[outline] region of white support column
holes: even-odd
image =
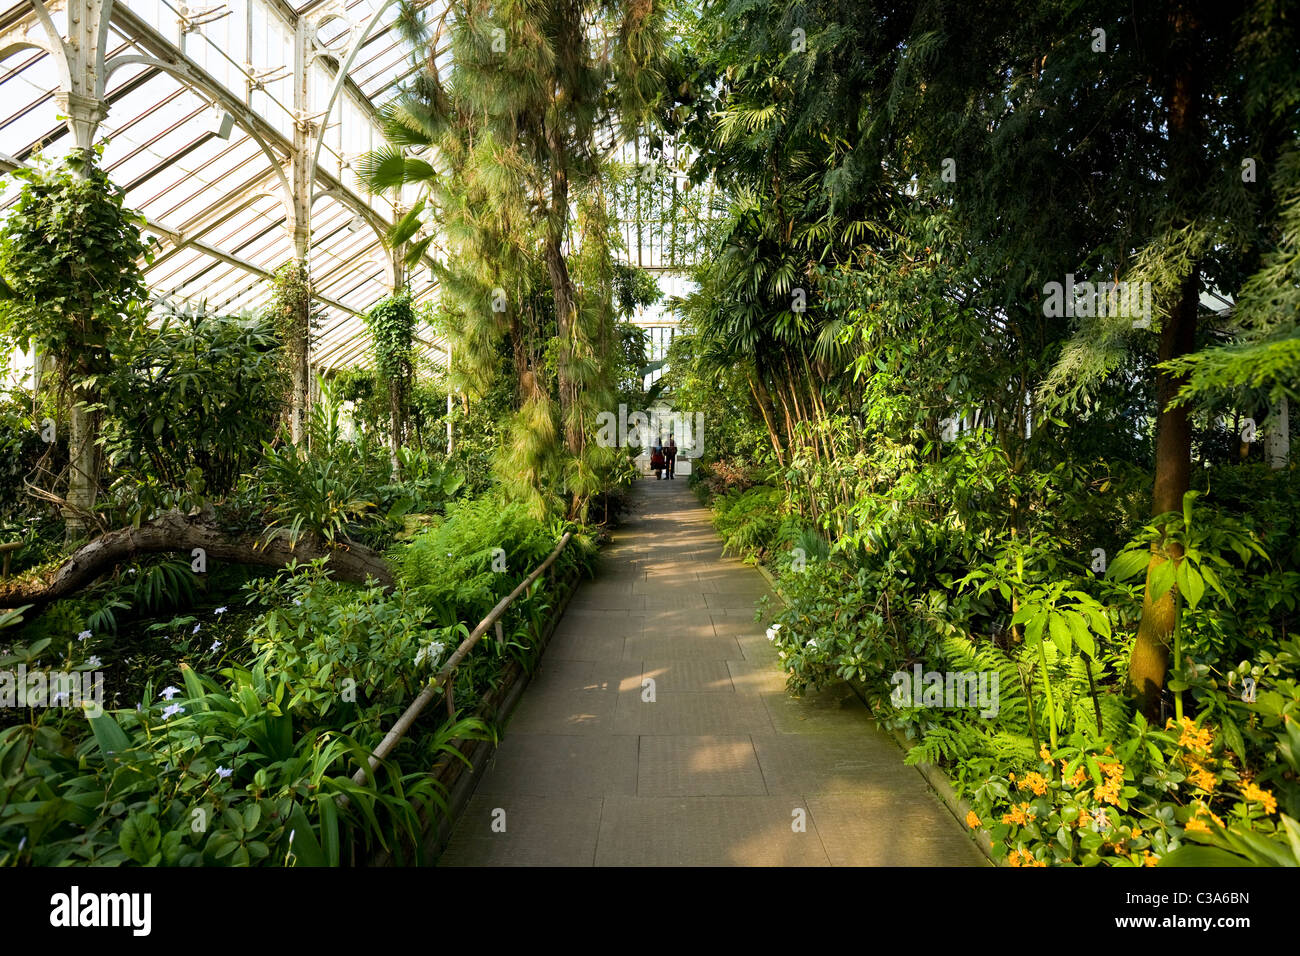
[[[1289,459],[1289,403],[1285,394],[1274,407],[1273,424],[1266,433],[1266,449],[1270,467],[1279,470],[1287,466]]]
[[[450,457],[454,451],[454,433],[451,415],[453,410],[453,398],[451,382],[452,356],[452,345],[448,342],[446,354],[447,360],[448,389],[447,400],[447,417],[446,421],[447,439],[447,456]]]
[[[291,163],[291,190],[292,214],[288,223],[296,257],[305,262],[309,252],[310,234],[312,143],[313,126],[310,114],[309,64],[311,60],[310,51],[309,20],[301,17],[295,25],[293,75],[293,105],[295,116]]]
[[[104,67],[109,21],[114,0],[66,0],[68,36],[60,35],[45,0],[30,0],[36,15],[47,35],[50,50],[58,67],[60,84],[55,94],[56,105],[67,118],[67,125],[79,150],[89,150],[93,145],[98,126],[107,118],[108,105],[104,97],[105,72]]]

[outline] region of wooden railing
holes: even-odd
[[[360,786],[403,738],[424,709],[435,699],[439,692],[445,692],[449,716],[454,713],[453,685],[456,670],[484,634],[495,625],[499,626],[499,620],[511,604],[543,573],[552,565],[570,541],[573,532],[566,532],[550,555],[488,613],[462,642],[439,670],[434,679],[407,708],[388,732],[369,758],[369,769],[359,768],[352,781]]]

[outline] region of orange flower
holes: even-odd
[[[1220,826],[1225,827],[1222,819],[1212,812],[1203,800],[1196,803],[1196,810],[1192,818],[1185,825],[1184,829],[1194,832],[1200,832],[1211,833],[1210,829],[1202,817],[1207,816]]]
[[[1023,826],[1028,824],[1027,810],[1029,809],[1028,803],[1022,803],[1012,808],[1011,812],[1003,815],[1002,820],[1002,824],[1014,824]]]
[[[1194,722],[1188,717],[1184,717],[1181,722],[1181,734],[1179,742],[1180,747],[1197,753],[1208,754],[1213,743],[1211,733],[1208,728],[1197,728]],[[1173,728],[1172,718],[1167,724],[1167,728]]]
[[[973,810],[968,812],[966,819],[967,826],[971,829],[979,829],[982,825],[980,820]]]
[[[1247,782],[1242,789],[1242,794],[1247,801],[1258,802],[1263,805],[1267,813],[1271,814],[1276,812],[1277,808],[1276,798],[1268,791],[1261,788],[1252,782]]]
[[[1040,774],[1036,772],[1030,772],[1025,775],[1022,781],[1017,783],[1017,788],[1021,790],[1030,789],[1037,795],[1042,795],[1046,792],[1047,786],[1047,780]]]
[[[1188,772],[1187,777],[1188,781],[1195,787],[1208,792],[1213,790],[1217,783],[1217,781],[1213,774],[1208,771],[1203,767],[1196,765]]]
[[[1048,764],[1052,764],[1052,757],[1050,752],[1045,744],[1040,744],[1040,749],[1039,754],[1041,759]]]
[[[1099,803],[1103,802],[1118,806],[1120,795],[1120,791],[1123,785],[1124,767],[1118,760],[1111,763],[1100,764],[1105,779],[1101,786],[1094,788],[1094,797]]]

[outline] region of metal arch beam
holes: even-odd
[[[380,4],[371,14],[360,33],[351,41],[343,59],[335,61],[336,71],[329,98],[315,135],[308,177],[308,191],[311,205],[324,196],[332,196],[360,213],[376,231],[389,259],[389,282],[394,289],[400,284],[402,272],[396,251],[388,248],[387,237],[388,226],[367,203],[351,203],[352,192],[342,187],[342,183],[319,192],[315,192],[317,176],[321,171],[320,157],[324,144],[324,132],[341,94],[346,90],[363,110],[380,127],[378,112],[371,101],[350,78],[350,71],[358,54],[371,37],[387,9],[393,4],[394,0],[381,0]],[[336,16],[327,0],[322,3],[313,3],[304,8],[303,15],[310,16],[319,5],[326,7],[317,23],[323,23]],[[435,45],[442,34],[450,9],[450,4],[445,4],[433,40]],[[422,256],[425,262],[432,265],[433,261],[429,256]]]
[[[186,76],[179,78],[201,84],[204,91],[225,90],[223,86],[135,13],[120,5],[114,12],[114,23],[129,37],[163,62],[184,63]],[[287,184],[287,175],[282,166],[293,154],[293,142],[264,119],[250,110],[239,101],[235,100],[249,134],[258,136],[281,151],[284,158],[277,157],[274,165],[283,185]],[[392,226],[348,187],[324,170],[313,168],[317,179],[342,202],[357,212],[375,219],[386,232]],[[288,209],[292,210],[291,189],[288,193]],[[230,95],[228,91],[222,102],[227,102]],[[432,260],[425,257],[431,265]]]
[[[70,90],[72,82],[70,67],[70,52],[67,42],[54,23],[50,10],[42,0],[29,0],[30,7],[40,25],[46,33],[49,45],[46,49],[54,56],[59,74],[60,86],[65,90]]]
[[[373,12],[362,30],[350,43],[345,58],[338,63],[338,67],[318,130],[314,137],[315,141],[309,166],[308,191],[309,196],[314,192],[321,151],[324,143],[324,132],[340,95],[347,83],[349,72],[361,48],[368,40],[374,28],[380,21],[382,16],[395,0],[381,0],[380,4]]]
[[[27,35],[27,31],[16,28],[12,31],[0,34],[0,62],[19,52],[26,49],[38,50],[48,55],[55,55],[48,45],[33,40]]]
[[[110,20],[115,0],[55,0],[47,6],[45,0],[28,0],[29,7],[46,33],[59,73],[59,87],[55,99],[66,114],[66,123],[78,149],[87,150],[92,146],[96,130],[108,113],[103,95],[105,80],[104,64]],[[55,25],[51,10],[67,6],[68,36],[64,36]]]
[[[96,91],[104,90],[112,71],[135,62],[165,71],[196,92],[205,94],[231,112],[270,162],[267,174],[275,175],[291,199],[284,166],[293,156],[293,143],[266,120],[250,110],[226,85],[212,76],[138,14],[123,5],[114,6],[113,0],[52,0],[48,6],[43,0],[29,0],[31,11],[59,49],[51,52],[62,74],[69,73],[69,43],[55,30],[50,11],[71,3],[96,11],[93,35],[85,38],[92,41],[99,60],[79,76]],[[324,192],[364,217],[382,240],[390,227],[385,218],[338,179],[312,162],[310,169],[312,179],[327,187]],[[270,275],[266,270],[231,253],[151,221],[150,230],[263,279]],[[350,60],[337,70],[330,110],[343,90],[350,92],[371,119],[378,113],[348,75],[348,67],[365,41],[353,41]],[[150,55],[120,54],[104,63],[102,58],[111,24]],[[8,47],[45,49],[27,36],[33,24],[29,13],[7,23]],[[300,18],[283,0],[269,0],[273,11],[292,27]],[[341,302],[319,296],[318,300],[348,315],[358,315],[355,310]],[[207,209],[190,220],[201,234],[207,230],[199,225],[211,215]],[[371,33],[388,3],[372,14],[364,32]],[[318,135],[313,161],[319,155],[324,139]],[[80,131],[69,123],[70,131],[80,140]],[[63,89],[74,85],[69,74]],[[426,255],[422,260],[432,265],[433,259]],[[85,50],[91,43],[82,43],[79,49]]]
[[[291,191],[287,177],[283,169],[284,159],[273,150],[267,140],[258,130],[258,117],[228,90],[213,80],[199,74],[178,50],[176,61],[170,61],[161,57],[138,54],[125,54],[113,57],[106,65],[105,72],[109,74],[124,66],[135,64],[149,65],[173,75],[192,90],[205,93],[235,117],[240,126],[259,147],[270,161],[270,168],[277,176],[284,191],[286,201],[291,200]]]
[[[309,205],[313,208],[318,200],[325,198],[332,198],[361,216],[375,233],[380,246],[383,251],[387,265],[388,280],[391,287],[396,288],[398,284],[398,267],[392,250],[388,248],[386,238],[388,226],[367,203],[357,207],[349,203],[346,194],[340,189],[336,187],[323,190],[312,196]]]
[[[148,223],[147,228],[185,247],[194,249],[227,264],[243,270],[264,280],[273,278],[272,272],[251,262],[197,239],[184,240],[180,234],[160,225]],[[359,315],[353,308],[334,299],[318,295],[313,295],[317,300],[354,317]]]
[[[152,54],[163,64],[184,64],[184,75],[179,78],[213,95],[223,91],[222,102],[229,108],[233,96],[228,90],[134,12],[123,6],[117,6],[113,13],[114,24],[125,34]],[[259,144],[266,153],[270,144],[276,146],[283,153],[283,159],[270,150],[268,154],[275,157],[274,165],[283,185],[287,185],[287,176],[282,166],[293,153],[293,142],[238,100],[233,99],[236,109],[231,112],[242,120],[249,134],[259,138]],[[347,206],[379,223],[385,232],[392,226],[347,186],[313,162],[311,167],[312,181],[318,181]],[[291,10],[287,5],[281,5],[278,12],[282,15]],[[432,265],[433,260],[426,256],[425,261]],[[346,70],[339,74],[346,77]]]

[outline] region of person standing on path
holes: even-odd
[[[663,451],[668,479],[673,479],[675,472],[675,462],[677,455],[677,447],[674,436],[670,435],[666,447],[665,445]]]
[[[661,480],[661,473],[664,468],[664,457],[662,445],[660,438],[656,438],[651,450],[651,467],[655,474],[656,480]]]

